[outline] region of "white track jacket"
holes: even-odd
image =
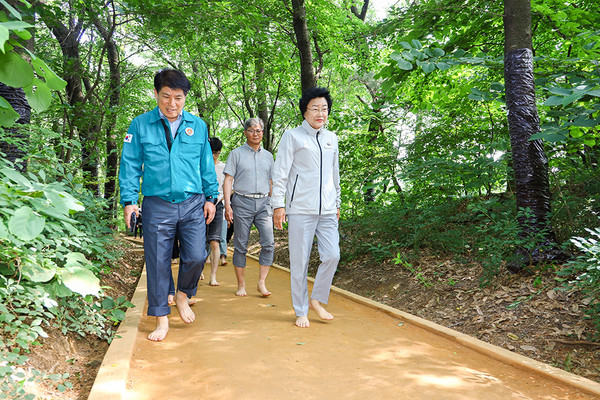
[[[339,172],[339,153],[337,136],[332,132],[324,128],[317,130],[311,127],[305,119],[301,126],[287,131],[283,134],[276,157],[273,172],[273,188],[271,202],[273,209],[286,206],[286,214],[335,214],[341,203],[341,194]]]

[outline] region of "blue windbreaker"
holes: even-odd
[[[156,108],[133,119],[124,140],[119,173],[121,204],[128,202],[137,203],[138,199],[140,176],[142,180],[142,195],[147,196],[157,196],[166,201],[178,203],[195,194],[218,197],[218,184],[206,124],[199,118],[185,111],[182,112],[182,120],[169,152],[163,124],[160,117],[158,106]]]

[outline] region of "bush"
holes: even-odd
[[[4,160],[0,158],[0,388],[11,398],[26,399],[34,398],[25,392],[24,385],[27,381],[48,379],[58,384],[59,390],[68,388],[70,384],[63,375],[48,375],[34,370],[34,376],[26,375],[22,367],[26,361],[30,346],[38,344],[39,338],[47,336],[44,329],[52,325],[58,326],[63,333],[76,332],[82,335],[93,334],[109,342],[114,334],[114,326],[123,319],[125,308],[133,306],[123,298],[115,299],[104,297],[100,286],[99,273],[110,269],[110,265],[118,256],[109,250],[112,238],[111,232],[107,226],[110,219],[104,201],[93,196],[79,184],[75,184],[69,174],[59,183],[42,169],[36,172],[20,173]]]
[[[588,238],[578,237],[572,237],[571,242],[580,250],[581,254],[574,260],[569,262],[564,269],[557,272],[565,283],[565,288],[568,289],[575,287],[580,289],[590,302],[588,307],[585,311],[587,317],[591,319],[596,329],[593,339],[600,339],[600,232],[600,228],[585,230],[593,236]]]

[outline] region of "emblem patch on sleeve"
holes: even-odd
[[[126,134],[124,139],[124,143],[131,143],[133,136],[134,135],[127,133],[129,134]]]

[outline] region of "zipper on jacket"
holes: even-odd
[[[321,215],[322,201],[322,166],[323,158],[322,149],[320,145],[319,138],[320,130],[316,135],[316,139],[320,154],[320,165],[319,186],[319,215]]]
[[[293,201],[296,187],[296,186],[299,175],[297,174],[295,179],[292,192],[290,202],[290,206]]]

